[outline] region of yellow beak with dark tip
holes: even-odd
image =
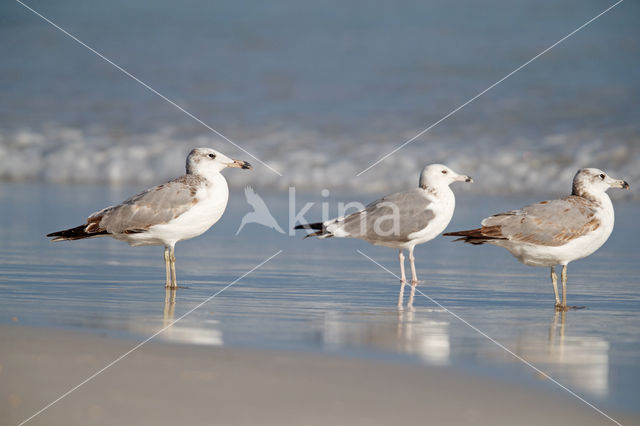
[[[232,162],[227,164],[227,167],[233,168],[252,169],[252,167],[250,163],[246,161],[238,160],[233,160]]]
[[[612,179],[608,182],[610,187],[615,188],[630,189],[630,185],[625,180],[619,179]]]

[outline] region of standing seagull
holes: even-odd
[[[450,222],[455,208],[455,197],[448,185],[456,181],[473,182],[470,177],[458,174],[446,166],[439,164],[425,166],[420,175],[418,188],[404,192],[391,194],[371,203],[364,209],[352,214],[323,222],[299,225],[294,229],[312,229],[318,231],[307,235],[321,238],[334,237],[349,237],[362,239],[374,244],[399,249],[402,290],[406,281],[403,250],[408,249],[412,276],[412,285],[416,285],[418,280],[415,268],[413,251],[415,246],[431,240],[440,234]]]
[[[567,263],[585,257],[593,253],[606,242],[614,227],[614,211],[612,203],[606,192],[610,187],[629,189],[629,185],[626,181],[611,178],[601,170],[593,168],[585,168],[578,171],[573,180],[572,195],[564,198],[528,205],[520,209],[497,214],[484,219],[481,228],[443,234],[447,236],[460,236],[459,240],[476,245],[488,243],[505,248],[522,263],[531,266],[547,266],[551,268],[551,278],[555,295],[555,308],[564,311],[568,310],[566,300]],[[557,263],[562,265],[562,304],[560,301],[557,286],[557,277],[554,267]]]
[[[127,243],[132,246],[149,245],[161,245],[165,246],[166,287],[177,288],[176,280],[174,247],[177,242],[201,235],[220,219],[226,207],[228,199],[228,184],[220,172],[227,167],[250,169],[251,165],[246,161],[233,160],[210,148],[194,148],[186,159],[186,174],[176,179],[149,189],[128,199],[120,204],[103,209],[89,216],[86,224],[69,229],[48,234],[47,237],[53,237],[53,241],[74,240],[102,236],[109,236]]]

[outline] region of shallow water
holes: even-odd
[[[412,309],[397,310],[398,280],[356,251],[360,250],[397,274],[397,252],[358,241],[331,239],[322,241],[292,237],[252,223],[235,236],[242,216],[250,210],[239,190],[232,190],[230,204],[222,220],[203,236],[176,246],[178,280],[183,287],[173,294],[165,292],[162,248],[154,247],[129,248],[126,244],[106,238],[51,244],[43,234],[79,224],[85,216],[109,203],[116,203],[140,188],[17,184],[1,184],[0,189],[0,322],[87,330],[140,341],[177,319],[275,253],[282,252],[156,337],[161,341],[305,351],[445,367],[546,389],[571,399],[570,395],[460,320],[461,318],[598,407],[639,412],[640,384],[640,294],[637,289],[640,267],[634,241],[640,229],[635,221],[640,211],[638,203],[616,203],[617,224],[608,243],[592,256],[569,265],[569,303],[587,308],[555,315],[548,269],[522,266],[505,251],[494,247],[473,247],[439,238],[416,249],[418,273],[424,282],[417,288],[430,298],[416,293]],[[512,198],[487,198],[458,196],[458,208],[449,229],[472,227],[485,215],[535,200]],[[286,194],[261,194],[283,229],[287,229],[288,208]],[[297,194],[297,210],[307,201],[321,199],[317,194]],[[325,199],[332,202],[351,200],[372,201],[339,193]],[[309,221],[321,217],[321,205],[315,205],[305,216]]]

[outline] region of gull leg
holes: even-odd
[[[165,287],[170,289],[171,285],[171,272],[169,248],[165,246],[164,252],[164,256],[166,273],[166,283]]]
[[[177,288],[177,284],[175,266],[175,259],[176,261],[174,250],[174,246],[170,246],[170,254],[171,274],[171,287],[173,288]]]
[[[567,273],[567,266],[565,263],[562,268],[561,274],[562,288],[562,306],[565,311],[567,308],[566,293]]]
[[[404,288],[406,281],[405,271],[404,264],[404,257],[402,249],[400,249],[399,252],[399,258],[401,274],[401,285],[398,300],[398,308],[402,308],[403,302],[404,292]]]
[[[413,254],[414,248],[415,247],[411,247],[409,250],[409,256],[410,264],[412,275],[412,286],[416,286],[419,283],[417,275],[414,260],[415,262],[415,258]]]
[[[554,266],[551,266],[551,278],[554,290],[555,298],[555,305],[556,309],[561,307],[559,295],[557,285],[557,277]]]

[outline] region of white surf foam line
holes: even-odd
[[[413,142],[418,138],[468,105],[510,77],[566,40],[623,2],[625,0],[620,0],[615,3],[571,32],[536,55],[476,95],[441,118],[390,152],[379,159],[357,174],[357,178],[407,145]]]
[[[242,151],[281,177],[283,176],[280,172],[251,153],[233,141],[175,102],[152,87],[102,54],[46,17],[20,0],[15,1],[24,7],[57,29],[90,51],[123,73],[182,112],[214,133],[226,141]]]
[[[512,356],[567,392],[574,397],[605,417],[612,422],[620,426],[623,425],[570,389],[556,380],[546,373],[522,357],[518,355],[491,337],[487,334],[444,306],[440,303],[420,290],[416,287],[416,291],[440,308],[460,321],[487,339]],[[384,266],[361,251],[359,250],[355,250],[360,254],[399,280],[401,278]]]
[[[64,393],[28,418],[21,422],[18,426],[22,426],[36,417],[57,403],[116,364],[141,347],[166,330],[229,288],[271,260],[283,252],[280,250],[268,258],[252,268],[218,291],[204,300],[170,323],[149,337],[142,341],[126,352],[75,386]]]

